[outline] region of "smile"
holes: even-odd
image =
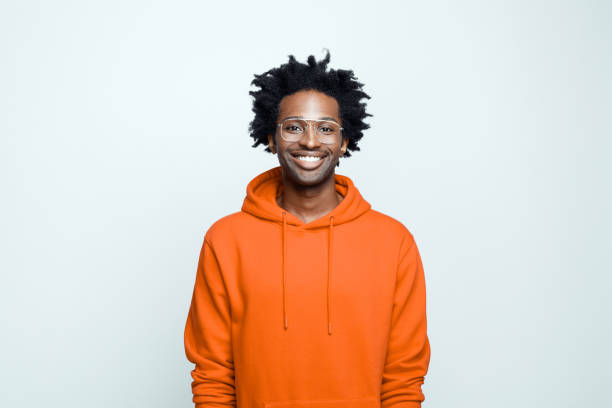
[[[300,160],[312,162],[321,160],[322,158],[323,157],[313,156],[293,156]]]
[[[317,168],[323,163],[326,156],[328,155],[319,155],[313,154],[311,155],[291,154],[292,158],[297,165],[303,169],[308,170],[312,170]]]

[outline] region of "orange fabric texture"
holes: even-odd
[[[191,372],[193,399],[196,407],[283,408],[419,408],[425,398],[421,388],[430,362],[430,345],[427,334],[425,279],[421,258],[413,236],[401,222],[373,209],[348,177],[335,173],[336,189],[344,198],[331,212],[307,224],[275,203],[283,188],[281,167],[275,167],[250,180],[241,210],[219,219],[206,232],[200,254],[193,294],[184,333],[185,355],[195,366]]]

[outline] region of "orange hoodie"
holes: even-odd
[[[196,407],[281,408],[419,408],[424,398],[421,388],[430,362],[430,346],[427,334],[425,281],[421,258],[412,234],[401,222],[373,209],[348,177],[335,173],[336,189],[344,198],[330,213],[306,224],[275,203],[283,188],[281,167],[275,167],[255,177],[248,185],[241,211],[220,218],[206,232],[199,259],[192,299],[184,334],[186,356],[196,367],[191,371],[193,399]]]

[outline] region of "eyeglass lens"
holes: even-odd
[[[298,119],[288,119],[283,121],[281,127],[281,135],[283,139],[289,142],[295,142],[301,139],[309,124],[309,122],[312,123],[314,129],[321,143],[328,144],[333,144],[337,142],[341,134],[340,126],[336,123],[331,121],[309,121]]]

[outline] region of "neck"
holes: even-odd
[[[331,212],[342,200],[343,196],[336,191],[334,173],[330,177],[323,182],[314,186],[304,186],[295,184],[283,177],[283,192],[277,199],[277,204],[281,207],[294,215],[305,223],[315,220]]]

